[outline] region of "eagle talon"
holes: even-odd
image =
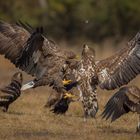
[[[62,81],[64,86],[67,85],[68,85],[73,81],[71,80],[65,80],[65,79]]]
[[[64,98],[74,98],[76,96],[70,93],[64,93]]]

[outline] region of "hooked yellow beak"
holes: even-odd
[[[64,86],[67,85],[68,85],[73,81],[71,80],[65,80],[65,79],[62,81]]]

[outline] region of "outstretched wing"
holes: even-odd
[[[135,37],[128,43],[128,46],[123,49],[122,49],[114,55],[106,59],[99,61],[97,61],[97,69],[99,84],[101,88],[111,90],[126,84],[136,77],[140,72],[140,33],[137,33]]]
[[[26,72],[27,73],[38,78],[42,77],[45,73],[45,75],[50,75],[56,73],[58,73],[63,64],[66,59],[75,57],[76,56],[72,53],[65,52],[60,50],[53,42],[48,40],[43,34],[43,32],[42,28],[37,28],[36,30],[32,30],[30,26],[22,24],[16,25],[9,24],[4,22],[0,22],[0,54],[2,54],[19,68]]]
[[[124,114],[130,112],[128,111],[137,112],[139,110],[140,94],[140,89],[138,87],[134,86],[131,86],[127,87],[123,87],[111,97],[105,106],[105,108],[102,114],[102,117],[107,119],[111,118],[111,121],[114,121]]]
[[[4,54],[6,58],[11,60],[12,63],[15,63],[15,61],[19,54],[23,48],[25,44],[25,43],[28,39],[30,37],[30,33],[28,31],[21,27],[16,25],[11,25],[7,23],[1,21],[0,24],[0,54]]]
[[[102,114],[102,118],[105,118],[106,120],[110,118],[111,118],[111,122],[114,121],[124,114],[127,113],[128,113],[129,109],[125,107],[125,103],[128,99],[128,97],[126,95],[127,90],[124,88],[121,89],[112,96],[107,103],[104,108],[105,108]]]

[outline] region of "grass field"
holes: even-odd
[[[43,107],[46,103],[49,92],[52,92],[51,89],[47,87],[42,87],[35,89],[29,90],[23,93],[19,99],[10,106],[8,113],[0,112],[0,140],[65,140],[123,140],[140,140],[140,135],[136,135],[135,133],[137,122],[137,114],[130,113],[122,117],[114,123],[106,122],[101,119],[100,115],[103,110],[103,107],[109,98],[116,91],[105,91],[98,89],[99,109],[96,120],[94,119],[90,119],[86,122],[83,121],[83,111],[80,103],[74,103],[70,105],[70,108],[66,115],[60,115],[56,116],[47,109]],[[7,84],[14,72],[18,71],[15,67],[2,57],[0,55],[0,86]],[[111,55],[115,50],[109,49],[104,49],[100,50],[96,49],[98,58],[102,58],[106,56]],[[139,76],[129,84],[134,84],[140,87],[139,85],[140,77]],[[32,78],[24,73],[24,81]]]

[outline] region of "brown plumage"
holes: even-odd
[[[128,87],[123,87],[111,97],[105,106],[105,108],[102,114],[102,117],[107,119],[111,118],[111,122],[115,121],[117,119],[123,115],[129,112],[135,112],[139,114],[139,118],[140,116],[140,89],[138,87],[134,86],[130,86]],[[137,128],[137,129],[140,133],[140,120],[139,120]]]
[[[37,28],[34,30],[31,26],[23,24],[23,23],[14,24],[10,24],[1,21],[0,24],[0,54],[2,54],[13,63],[17,67],[21,69],[27,73],[35,77],[36,78],[21,89],[27,89],[32,87],[34,88],[40,86],[49,85],[53,87],[53,89],[55,89],[57,93],[55,97],[57,98],[50,100],[49,105],[53,104],[61,98],[66,91],[64,86],[63,85],[62,81],[64,78],[63,68],[65,64],[74,59],[75,59],[76,55],[73,53],[74,52],[61,50],[55,43],[47,39],[43,34],[43,29],[41,28]]]
[[[17,25],[9,24],[1,21],[0,26],[0,54],[2,54],[18,67],[27,73],[31,75],[37,77],[33,81],[27,84],[28,88],[40,86],[45,85],[52,85],[57,92],[61,94],[66,92],[62,82],[64,75],[63,71],[69,69],[74,78],[78,83],[78,89],[79,89],[85,112],[85,116],[90,116],[94,117],[98,109],[97,97],[96,88],[99,85],[103,89],[111,90],[122,86],[126,84],[133,79],[139,74],[140,70],[140,32],[129,42],[127,47],[123,48],[112,56],[104,60],[96,61],[95,56],[95,51],[91,48],[86,45],[84,45],[82,52],[81,59],[79,62],[75,61],[75,54],[71,52],[67,51],[60,50],[58,46],[54,42],[50,41],[44,36],[42,28],[38,28],[34,30],[29,26],[21,23]]]
[[[128,83],[137,76],[140,72],[140,33],[137,33],[135,37],[131,40],[125,48],[123,48],[115,54],[112,56],[100,61],[97,61],[96,66],[97,64],[97,70],[99,81],[99,85],[101,88],[110,90],[119,87]]]
[[[28,25],[18,24],[19,25],[14,24],[14,25],[3,22],[0,22],[0,46],[1,44],[0,50],[0,54],[4,54],[5,58],[10,59],[12,63],[14,63],[16,66],[24,71],[29,74],[36,77],[34,87],[45,85],[54,85],[54,87],[58,90],[62,90],[63,84],[62,85],[61,71],[62,67],[64,64],[66,60],[75,58],[75,54],[69,51],[69,53],[65,51],[60,51],[59,47],[57,47],[55,43],[51,41],[48,40],[43,34],[43,29],[41,28],[37,28],[36,30],[32,30]]]
[[[77,65],[77,67],[73,69],[73,73],[75,77],[75,78],[78,82],[78,89],[80,93],[80,97],[83,104],[84,112],[84,116],[85,118],[90,117],[95,117],[96,114],[98,110],[97,94],[96,93],[97,80],[95,60],[95,51],[91,48],[90,48],[86,45],[83,46],[83,47],[81,59]]]
[[[84,47],[82,53],[82,58],[80,62],[78,63],[77,68],[74,68],[73,72],[78,82],[79,80],[79,89],[81,94],[82,100],[84,107],[85,112],[85,116],[95,116],[96,113],[98,109],[97,97],[96,88],[98,84],[102,89],[112,90],[127,84],[128,83],[137,76],[140,72],[140,33],[137,33],[135,37],[129,42],[127,46],[114,54],[114,55],[103,60],[97,61],[95,59],[95,51],[91,48],[89,48],[86,44]]]
[[[10,104],[14,102],[20,95],[21,93],[21,89],[20,91],[22,84],[22,79],[23,81],[22,77],[22,73],[20,72],[15,73],[12,77],[11,82],[8,86],[4,86],[6,87],[0,89],[0,106],[4,112],[7,112]]]

